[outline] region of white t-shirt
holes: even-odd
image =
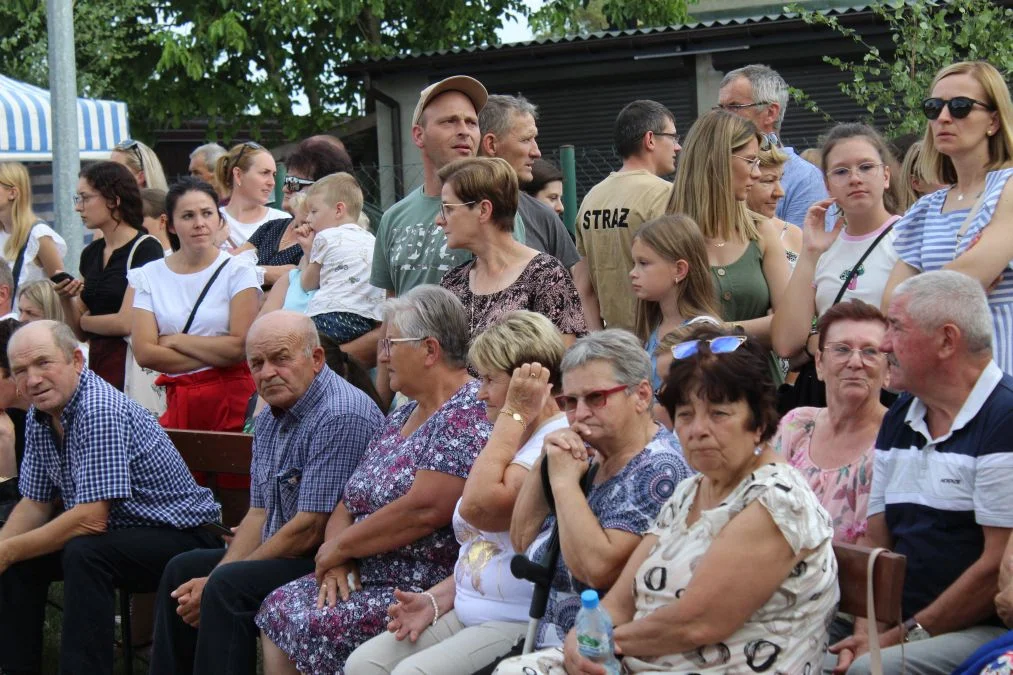
[[[246,242],[260,226],[269,221],[280,219],[290,219],[292,216],[288,213],[268,206],[267,213],[262,219],[252,223],[244,223],[237,220],[226,211],[226,207],[220,207],[221,214],[229,226],[229,235],[228,242],[232,247],[236,247],[240,246]]]
[[[380,306],[385,298],[385,292],[369,283],[372,265],[375,237],[357,224],[350,223],[322,230],[315,235],[310,253],[309,262],[321,264],[320,287],[307,306],[306,314],[310,316],[334,312],[341,312],[355,314],[369,319],[381,320]]]
[[[868,234],[856,237],[842,231],[832,245],[818,260],[814,274],[815,298],[817,315],[822,316],[832,304],[852,267],[886,227],[898,220],[900,216],[892,216],[878,229]],[[898,258],[894,245],[895,232],[891,231],[866,258],[841,299],[857,298],[876,307],[880,307],[886,283]]]
[[[219,336],[229,334],[230,302],[235,295],[251,287],[261,293],[255,269],[247,259],[219,252],[217,259],[205,269],[191,274],[179,274],[170,270],[164,259],[151,262],[139,268],[129,270],[127,276],[129,283],[135,290],[133,307],[151,312],[155,315],[159,336],[181,333],[202,289],[223,261],[229,261],[213,283],[197,311],[188,334],[202,336]],[[191,372],[208,369],[202,368]]]
[[[461,546],[455,573],[456,592],[454,606],[458,618],[467,627],[491,621],[526,622],[533,590],[531,582],[516,579],[510,571],[510,563],[515,553],[510,540],[509,531],[497,532],[486,532],[473,527],[460,516],[460,499],[455,507],[452,523],[457,539]],[[541,453],[545,435],[569,426],[565,415],[561,414],[544,423],[517,452],[512,463],[521,465],[530,470]]]
[[[44,222],[39,221],[32,229],[27,241],[24,259],[18,280],[16,280],[16,284],[19,288],[31,282],[48,278],[43,268],[36,260],[39,250],[41,237],[49,237],[57,247],[61,260],[65,257],[67,250],[66,242],[62,237]],[[0,251],[3,251],[11,234],[7,232],[0,230]],[[4,254],[5,259],[11,268],[12,272],[17,260],[17,251],[13,257],[8,257]]]

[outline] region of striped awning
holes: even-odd
[[[0,75],[0,159],[24,161],[50,161],[52,157],[52,130],[50,96],[49,91]],[[129,138],[126,104],[122,102],[77,98],[80,159],[105,159],[117,143]]]

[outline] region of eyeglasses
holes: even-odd
[[[732,157],[738,158],[746,162],[750,165],[750,170],[753,171],[758,169],[762,160],[758,157],[754,158],[749,158],[745,157],[732,153]]]
[[[853,174],[858,176],[864,180],[875,175],[884,164],[878,163],[866,162],[854,167],[838,167],[827,172],[826,174],[830,182],[837,185],[843,185],[847,183]]]
[[[442,217],[444,221],[448,220],[449,215],[452,211],[453,208],[464,206],[469,206],[476,204],[477,202],[473,200],[473,201],[466,202],[458,204],[452,204],[441,202],[440,208]],[[448,212],[448,208],[452,209]]]
[[[131,139],[127,139],[115,146],[113,150],[124,152],[131,151],[137,159],[141,171],[145,171],[144,161],[138,141]]]
[[[249,141],[242,143],[241,148],[234,161],[229,166],[229,170],[235,167],[239,166],[240,161],[247,149],[250,149],[254,151],[263,151],[266,149],[256,142]]]
[[[76,207],[88,202],[89,200],[98,196],[97,194],[84,194],[76,193],[72,195],[72,201],[74,206]]]
[[[379,342],[379,347],[380,355],[389,359],[391,346],[395,344],[410,342],[415,342],[424,341],[427,337],[419,337],[417,338],[382,338]]]
[[[951,116],[955,119],[962,119],[967,117],[971,112],[975,104],[989,111],[994,111],[993,107],[985,103],[969,97],[959,96],[948,99],[944,99],[937,97],[927,98],[922,101],[922,110],[926,118],[930,120],[936,120],[940,115],[944,107],[948,107]]]
[[[296,177],[289,175],[284,178],[283,185],[286,190],[293,193],[301,191],[303,187],[307,187],[313,185],[316,181]]]
[[[867,366],[872,366],[878,364],[885,353],[874,347],[853,348],[845,343],[836,342],[834,343],[825,343],[823,352],[829,355],[830,359],[838,364],[843,364],[849,362],[853,353],[858,352],[862,363]]]
[[[554,398],[559,408],[567,412],[574,412],[582,399],[587,407],[593,409],[601,409],[606,405],[610,396],[619,392],[629,389],[630,385],[619,385],[609,389],[591,391],[584,395],[578,396],[561,395]]]
[[[736,104],[734,103],[718,104],[711,109],[716,110],[720,109],[731,112],[737,110],[747,109],[753,107],[765,106],[770,105],[770,102],[753,102],[746,104]]]
[[[681,143],[681,138],[679,134],[674,132],[667,132],[655,131],[652,133],[656,136],[664,136],[670,138],[676,146]]]
[[[747,336],[739,335],[733,335],[731,336],[720,336],[715,338],[702,340],[700,339],[682,342],[672,347],[672,354],[675,359],[680,360],[689,358],[699,353],[700,344],[706,343],[709,349],[712,354],[722,354],[734,352],[747,340]]]

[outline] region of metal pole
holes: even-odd
[[[64,263],[65,270],[77,276],[80,256],[83,245],[83,228],[81,220],[73,208],[72,195],[75,191],[80,168],[74,31],[72,0],[47,0],[49,82],[51,95],[53,193],[56,231],[65,239],[68,248]]]
[[[577,213],[576,179],[575,172],[575,150],[573,145],[561,145],[560,150],[560,156],[561,170],[563,174],[563,200],[564,208],[563,221],[571,236],[575,236],[575,224]]]

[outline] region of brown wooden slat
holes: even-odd
[[[839,611],[861,617],[867,617],[867,567],[871,549],[850,544],[836,543],[833,546],[839,569],[839,581],[841,596]],[[906,556],[886,551],[878,556],[875,565],[873,579],[877,619],[889,625],[894,625],[902,621],[901,612],[902,593],[906,570]]]
[[[249,474],[252,455],[252,436],[239,433],[167,429],[167,433],[188,466],[191,470],[219,473]]]

